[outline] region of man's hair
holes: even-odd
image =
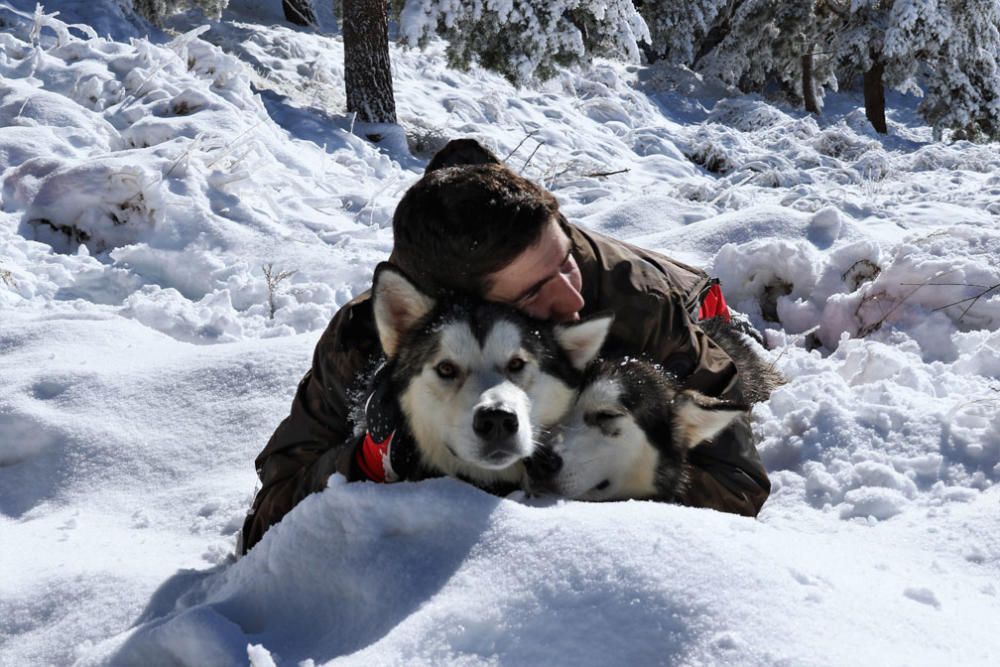
[[[555,197],[541,187],[498,163],[449,166],[430,170],[406,192],[397,207],[393,219],[394,245],[391,260],[423,289],[433,295],[456,291],[483,295],[490,287],[488,276],[506,266],[528,248],[538,242],[547,225],[555,219],[565,228]]]
[[[491,151],[474,139],[468,138],[451,140],[433,156],[425,169],[425,174],[444,168],[452,166],[484,164],[502,164],[498,157]]]

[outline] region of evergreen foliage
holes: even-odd
[[[638,42],[649,40],[646,25],[630,0],[408,0],[401,14],[400,25],[402,38],[412,45],[424,45],[429,37],[436,33],[447,39],[449,60],[453,67],[465,68],[474,62],[500,73],[515,84],[522,84],[534,79],[546,79],[554,75],[556,67],[586,62],[596,55],[638,62],[640,57]]]
[[[650,36],[650,51],[658,57],[666,59],[676,64],[690,65],[694,63],[699,46],[703,44],[713,26],[725,15],[734,0],[700,0],[693,2],[666,2],[659,0],[648,0],[635,3],[648,27]]]
[[[685,3],[649,0],[640,4],[652,37],[651,52],[749,92],[761,92],[775,83],[794,101],[809,100],[810,85],[817,104],[825,92],[864,74],[867,103],[884,104],[881,91],[884,87],[925,97],[919,109],[939,137],[950,128],[954,137],[978,140],[1000,138],[1000,0],[804,0],[796,3],[779,0],[695,0]],[[868,108],[874,123],[885,110]]]
[[[129,0],[125,0],[135,12],[155,25],[162,25],[164,20],[172,14],[194,7],[202,9],[207,17],[218,18],[226,7],[229,0]]]
[[[816,45],[821,41],[825,25],[821,16],[817,16],[814,2],[786,2],[779,0],[746,0],[738,4],[728,21],[729,27],[721,41],[697,64],[698,70],[747,91],[762,91],[769,82],[777,82],[793,100],[800,101],[805,97],[803,74],[803,57],[809,57],[812,62],[809,84],[815,87],[817,98],[821,100],[824,87],[837,88],[831,57]]]
[[[936,138],[940,138],[945,129],[952,129],[954,138],[978,141],[987,140],[1000,140],[1000,44],[1000,2],[992,0],[977,0],[967,3],[956,0],[947,0],[950,7],[950,33],[942,39],[934,66],[926,76],[925,98],[919,110],[934,129]]]
[[[828,27],[828,44],[835,54],[842,78],[881,65],[885,85],[896,90],[925,96],[919,110],[940,138],[946,129],[954,130],[956,138],[981,139],[1000,139],[1000,24],[1000,0],[852,0],[846,11],[833,0],[824,3],[836,11]]]

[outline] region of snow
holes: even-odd
[[[111,3],[55,2],[35,19],[33,4],[0,4],[0,414],[0,664],[629,664],[990,664],[1000,650],[1000,511],[1000,293],[1000,207],[999,146],[936,142],[914,113],[916,99],[890,95],[889,137],[869,131],[857,94],[829,93],[820,119],[752,96],[734,96],[681,70],[601,61],[523,89],[480,69],[453,71],[438,40],[421,50],[391,46],[398,110],[404,134],[378,147],[364,140],[342,109],[343,46],[337,34],[289,29],[270,3],[240,2],[206,30],[177,17],[169,35],[150,30]],[[370,286],[371,271],[390,251],[393,206],[438,146],[459,135],[479,138],[516,169],[553,190],[568,218],[582,225],[705,267],[722,279],[728,302],[764,331],[771,361],[789,381],[752,414],[774,490],[758,520],[645,502],[603,504],[492,497],[453,480],[380,486],[331,480],[330,489],[306,499],[244,558],[234,560],[235,539],[257,483],[252,461],[284,415],[323,328],[341,305]],[[295,272],[269,293],[263,267]],[[60,21],[93,24],[97,39]]]

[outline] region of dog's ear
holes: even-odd
[[[556,339],[560,346],[566,353],[573,367],[582,371],[590,362],[596,358],[607,337],[614,318],[613,313],[604,313],[575,322],[556,325],[554,331]]]
[[[674,425],[676,441],[686,448],[690,449],[705,441],[710,440],[731,424],[739,415],[748,413],[749,409],[746,405],[707,396],[697,391],[688,389],[680,392],[675,396],[673,403],[675,414]]]
[[[372,305],[376,327],[383,350],[388,358],[394,357],[398,350],[399,341],[414,325],[431,311],[435,305],[435,300],[421,292],[407,277],[391,264],[383,261],[376,268],[373,280],[372,297]]]

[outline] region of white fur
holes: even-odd
[[[675,438],[690,449],[705,441],[710,440],[731,424],[734,418],[743,412],[739,409],[715,407],[720,401],[691,390],[686,390],[677,395],[675,399],[676,410],[675,427]]]
[[[570,414],[566,417],[562,431],[553,444],[554,451],[562,458],[562,466],[552,483],[554,492],[565,497],[586,500],[611,500],[653,497],[656,492],[656,474],[660,459],[659,451],[620,402],[622,388],[617,382],[608,378],[601,378],[586,387],[580,394]],[[674,410],[674,436],[681,445],[690,448],[713,437],[729,425],[742,410],[691,390],[687,390],[675,395],[673,406],[665,396],[663,410]],[[584,416],[600,412],[616,413],[622,416],[604,423],[607,433],[599,425],[586,423]],[[607,488],[595,488],[606,480]]]
[[[581,370],[597,356],[609,332],[613,319],[613,315],[607,315],[590,319],[582,322],[555,326],[555,336],[560,345],[566,352],[572,364],[577,370]]]
[[[524,471],[520,461],[533,453],[539,429],[551,426],[569,410],[574,391],[563,382],[542,372],[537,361],[522,346],[522,335],[518,327],[511,322],[499,321],[488,334],[481,347],[466,322],[457,322],[441,328],[439,350],[425,364],[400,397],[401,407],[410,420],[415,438],[427,463],[450,475],[462,475],[486,483],[497,481],[520,482]],[[495,408],[514,413],[518,419],[518,430],[515,436],[516,450],[507,460],[496,462],[484,458],[484,444],[472,427],[476,409]],[[458,367],[458,377],[446,382],[438,377],[434,367],[444,359]],[[515,355],[528,362],[519,374],[506,374],[507,365]]]
[[[555,480],[556,492],[566,497],[585,500],[606,500],[652,497],[655,493],[655,476],[659,455],[642,430],[620,404],[621,387],[614,381],[602,379],[588,386],[580,395],[572,412],[566,419],[561,433],[554,445],[555,452],[563,458],[563,465]],[[584,415],[601,411],[612,412],[623,415],[606,424],[614,430],[614,435],[605,434],[600,427],[585,423]],[[609,483],[607,487],[599,490],[595,488],[606,479]]]
[[[525,470],[520,460],[532,456],[539,430],[554,425],[569,410],[575,392],[559,379],[546,374],[523,347],[522,330],[510,321],[498,320],[480,345],[467,322],[456,322],[443,327],[438,333],[440,345],[432,358],[425,360],[417,374],[398,398],[426,463],[450,475],[461,475],[486,484],[498,481],[521,482]],[[405,276],[389,267],[378,270],[373,291],[373,312],[382,347],[387,356],[394,357],[404,334],[435,307],[435,301],[421,292]],[[581,369],[598,354],[612,322],[611,316],[557,327],[555,336],[577,369]],[[515,434],[501,443],[486,443],[472,428],[477,410],[496,409],[515,414],[518,424]],[[435,368],[446,360],[458,370],[453,379],[441,379]],[[515,373],[508,371],[509,362],[516,356],[526,361],[524,369]],[[506,456],[496,458],[500,451]]]
[[[377,275],[373,290],[373,311],[380,342],[387,357],[395,356],[401,336],[434,308],[435,300],[421,292],[401,274],[391,269],[382,269]]]

